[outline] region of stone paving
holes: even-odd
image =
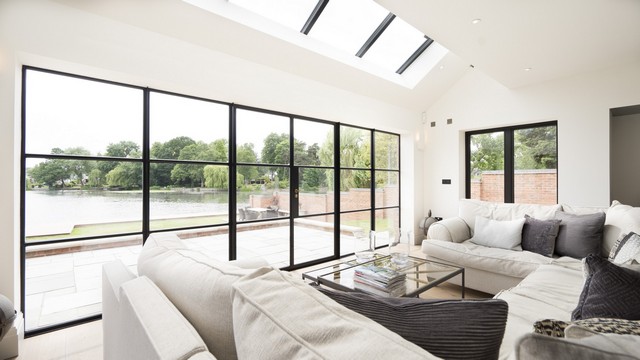
[[[26,287],[25,322],[27,331],[101,313],[101,277],[103,264],[119,259],[135,273],[138,255],[141,249],[140,245],[99,249],[31,258],[26,259]],[[250,231],[243,231],[237,233],[238,259],[245,259],[260,257],[275,267],[289,266],[289,226],[284,226]],[[332,256],[333,232],[297,226],[294,231],[296,240],[294,251],[295,264]],[[198,237],[184,240],[189,248],[197,249],[219,260],[226,261],[228,256],[227,234]],[[343,246],[341,253],[353,252],[353,238],[343,235]]]

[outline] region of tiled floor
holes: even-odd
[[[31,258],[26,260],[26,286],[25,323],[27,331],[51,325],[101,313],[101,270],[104,263],[120,259],[135,272],[140,246],[126,246]],[[289,226],[282,226],[249,231],[237,232],[238,259],[247,259],[260,256],[275,267],[289,266]],[[301,263],[330,256],[333,242],[333,233],[312,228],[295,227],[296,239],[294,251],[295,263]],[[226,234],[192,238],[184,241],[190,248],[197,249],[214,258],[224,261],[228,260],[228,238]],[[346,236],[342,253],[352,252],[353,240]]]

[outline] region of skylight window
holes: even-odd
[[[396,17],[362,58],[373,62],[389,70],[394,72],[398,71],[401,67],[426,40],[425,36],[403,20]]]
[[[313,38],[317,39],[347,52],[350,54],[355,55],[388,14],[387,10],[370,0],[351,0],[347,1],[330,1],[327,5],[308,35]]]
[[[318,2],[318,0],[229,0],[229,2],[244,8],[280,24],[297,31],[301,30]]]
[[[182,0],[201,8],[226,17],[253,28],[388,80],[410,88],[416,85],[444,56],[449,51],[428,37],[372,0]]]

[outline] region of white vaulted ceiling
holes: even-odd
[[[380,4],[450,50],[427,75],[411,88],[389,81],[237,22],[226,17],[203,10],[181,0],[54,0],[60,3],[131,25],[284,71],[412,110],[421,111],[427,108],[445,92],[467,71],[481,71],[507,87],[517,87],[575,75],[640,60],[640,0],[482,0],[375,0]],[[225,0],[210,0],[224,5]],[[482,19],[477,25],[471,22],[475,19]]]

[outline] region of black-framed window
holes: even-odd
[[[514,203],[553,204],[557,203],[558,156],[557,151],[557,121],[547,122],[466,132],[465,137],[466,147],[466,198],[497,202]]]
[[[28,336],[100,317],[101,308],[100,281],[102,263],[119,259],[134,269],[141,246],[151,233],[174,233],[191,246],[221,260],[247,259],[256,255],[287,271],[353,254],[353,236],[341,231],[341,222],[370,229],[394,228],[400,223],[399,176],[399,135],[335,122],[59,72],[24,65],[23,73],[21,230],[23,310]],[[270,230],[268,236],[255,236],[255,231]]]

